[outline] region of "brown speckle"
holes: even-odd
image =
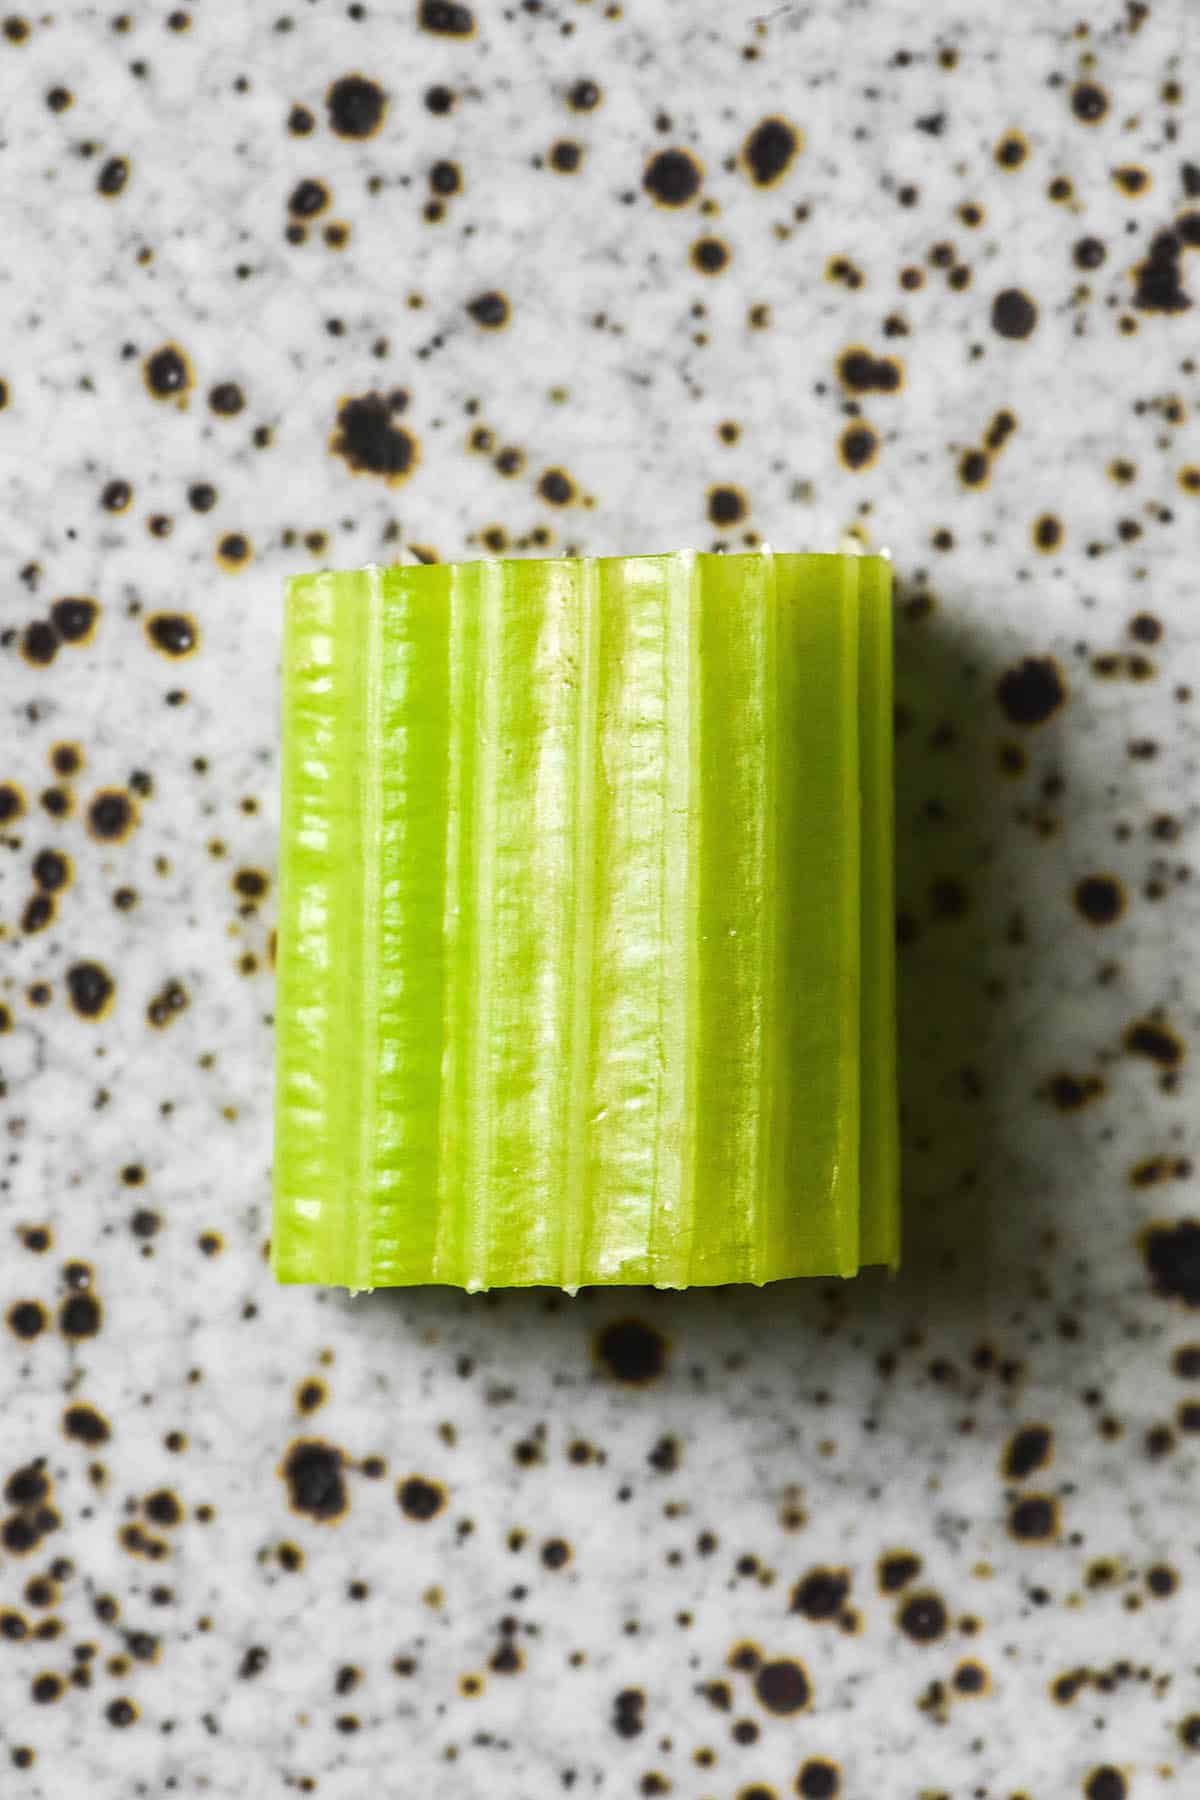
[[[708,491],[706,509],[710,522],[721,528],[728,528],[738,523],[746,517],[749,503],[741,489],[727,484],[712,486]]]

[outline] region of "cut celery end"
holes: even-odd
[[[854,1272],[862,1261],[894,1262],[897,1212],[891,888],[890,598],[888,565],[860,556],[678,556],[417,567],[300,578],[289,587],[284,652],[284,777],[280,898],[274,1264],[279,1279],[361,1288],[438,1282],[467,1287],[652,1283],[673,1287]]]

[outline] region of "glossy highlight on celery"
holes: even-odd
[[[283,669],[283,770],[273,1267],[280,1280],[365,1288],[438,1282],[466,1287],[653,1283],[671,1288],[853,1272],[898,1258],[890,567],[881,558],[760,553],[423,565],[297,577],[287,590]]]

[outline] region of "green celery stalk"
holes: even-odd
[[[285,625],[274,1262],[280,1280],[368,1286],[437,1282],[466,1286],[653,1282],[674,1287],[855,1271],[862,1259],[894,1262],[897,1219],[891,857],[890,593],[888,565],[870,557],[680,556],[429,566],[302,577],[290,584]]]

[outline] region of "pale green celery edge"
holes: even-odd
[[[892,876],[890,567],[875,557],[683,557],[446,566],[302,577],[291,583],[285,619],[274,1262],[280,1280],[347,1285],[703,1284],[855,1270],[861,1261],[896,1262],[898,1231]],[[788,987],[828,1001],[772,1018]],[[620,756],[623,788],[615,796],[605,775]],[[787,780],[790,760],[809,768],[808,785]],[[806,880],[778,880],[793,854]],[[728,705],[730,678],[743,682],[743,704]],[[778,719],[794,721],[793,742],[781,742]]]

